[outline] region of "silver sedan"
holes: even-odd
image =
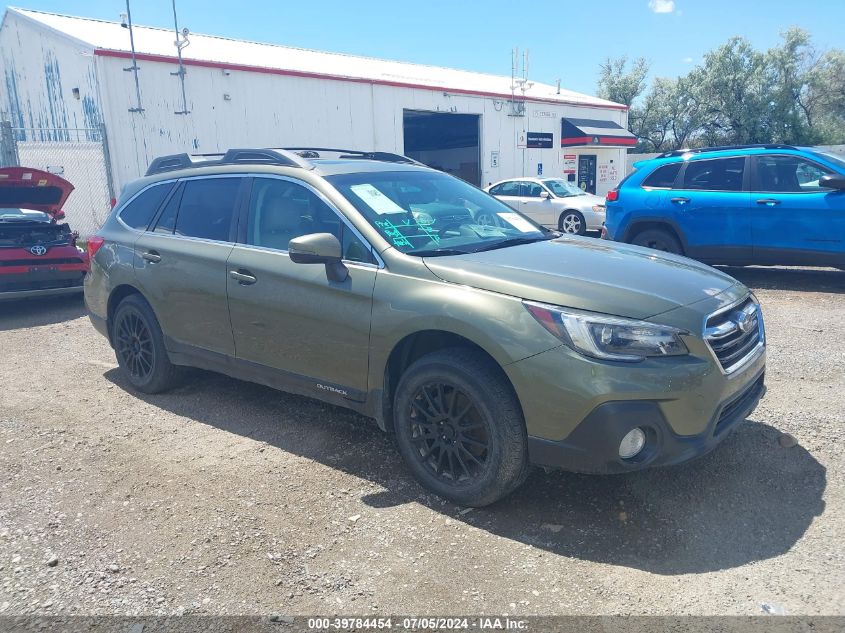
[[[484,189],[510,206],[543,225],[563,232],[583,235],[588,231],[600,231],[605,219],[605,202],[603,198],[584,192],[575,185],[563,179],[553,178],[516,178],[498,182]]]

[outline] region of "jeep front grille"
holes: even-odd
[[[705,325],[704,337],[720,364],[725,373],[731,373],[739,368],[765,344],[764,326],[759,305],[751,296],[738,304],[723,309],[709,316]]]

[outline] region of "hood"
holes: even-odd
[[[445,281],[518,297],[572,308],[626,317],[643,319],[717,295],[737,283],[733,278],[713,268],[686,258],[639,247],[581,237],[567,236],[552,240],[472,254],[423,259],[433,273]]]
[[[69,182],[51,173],[35,169],[23,167],[0,168],[0,208],[22,208],[43,211],[58,219],[62,207],[74,188]]]

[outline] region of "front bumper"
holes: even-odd
[[[11,300],[35,297],[61,295],[81,293],[83,289],[83,279],[86,271],[80,266],[73,266],[60,269],[11,274],[3,272],[0,276],[0,300]]]
[[[83,293],[83,287],[81,286],[75,286],[59,288],[38,289],[28,290],[21,290],[5,292],[0,292],[0,301],[40,297],[79,294]]]
[[[705,431],[695,435],[678,435],[672,429],[656,401],[610,401],[597,406],[563,441],[554,441],[532,436],[528,438],[529,459],[532,464],[578,472],[606,474],[628,472],[654,466],[663,466],[681,463],[708,453],[727,437],[732,429],[751,414],[765,393],[764,374],[762,369],[741,391],[720,404]],[[621,459],[618,454],[619,445],[623,437],[636,426],[645,429],[647,439],[645,448],[632,459]]]

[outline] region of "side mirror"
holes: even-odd
[[[63,210],[59,210],[52,214],[53,220],[55,222],[65,219],[66,215],[64,211]]]
[[[819,180],[819,186],[839,190],[845,190],[845,176],[837,174],[829,174],[821,177]]]
[[[344,282],[348,276],[348,269],[342,264],[342,247],[337,237],[328,233],[315,233],[294,238],[289,242],[288,251],[291,261],[298,264],[325,264],[327,276],[331,281]]]
[[[547,191],[543,191],[540,196],[542,198],[548,200],[552,198],[553,197],[551,193]]]

